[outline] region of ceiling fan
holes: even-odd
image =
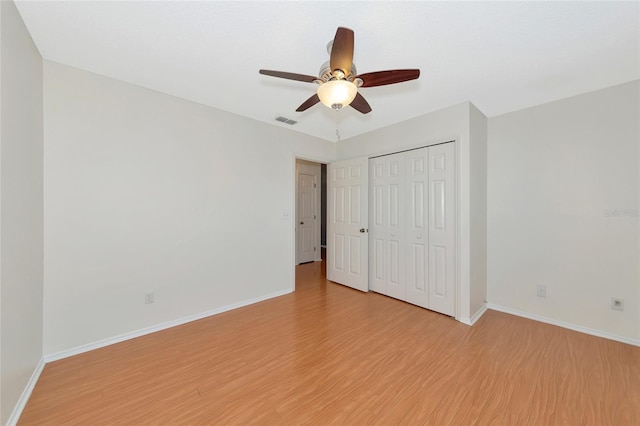
[[[354,45],[354,33],[351,29],[339,27],[332,42],[327,46],[331,60],[321,66],[319,77],[287,72],[261,69],[259,73],[264,75],[305,82],[319,84],[317,92],[298,107],[296,111],[301,112],[320,102],[334,110],[338,110],[349,105],[365,115],[371,111],[370,105],[358,91],[359,86],[363,88],[387,85],[417,79],[420,74],[420,69],[402,69],[372,72],[358,75],[353,61]]]

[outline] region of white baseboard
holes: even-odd
[[[459,321],[467,325],[471,326],[477,322],[480,318],[486,311],[488,308],[486,301],[477,312],[470,318],[468,318],[464,317],[459,319]]]
[[[41,358],[34,370],[11,414],[7,422],[6,426],[15,426],[17,423],[28,401],[45,366],[45,362],[44,358]]]
[[[526,312],[510,308],[489,303],[487,308],[497,311],[506,313],[525,318],[530,319],[564,328],[583,333],[599,337],[624,343],[636,346],[640,346],[640,340],[633,339],[617,335],[610,333],[592,329],[582,326]]]
[[[46,355],[43,357],[46,363],[62,359],[124,341],[187,323],[249,305],[287,294],[292,292],[292,289],[287,289],[225,306],[200,313],[181,318],[138,330],[104,339],[91,343]]]

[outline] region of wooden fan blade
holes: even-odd
[[[350,104],[351,108],[352,107],[363,114],[366,114],[372,111],[371,107],[370,106],[363,96],[359,93],[357,93],[355,98],[354,99]]]
[[[320,100],[317,94],[315,94],[312,96],[299,106],[296,110],[297,112],[301,112],[306,110],[312,106],[320,102]]]
[[[391,70],[366,73],[356,77],[362,79],[363,83],[361,87],[372,87],[393,84],[416,79],[420,76],[420,69],[402,69],[400,70]]]
[[[259,69],[259,73],[264,75],[286,79],[307,82],[311,83],[318,79],[318,77],[300,74],[270,70]]]
[[[337,69],[343,70],[345,77],[350,74],[352,65],[354,49],[354,32],[350,29],[342,27],[338,27],[331,50],[330,63],[331,72]]]

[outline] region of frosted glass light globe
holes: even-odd
[[[321,102],[326,106],[335,110],[341,109],[351,103],[357,94],[357,88],[355,84],[347,80],[332,80],[320,85],[317,92]]]

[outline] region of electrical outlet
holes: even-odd
[[[623,299],[615,298],[611,298],[611,309],[614,310],[623,311],[624,309],[624,301]]]
[[[537,285],[536,288],[536,293],[537,297],[546,298],[546,286],[544,285]]]
[[[154,293],[152,292],[147,292],[149,293],[145,293],[145,304],[149,304],[154,303]]]

